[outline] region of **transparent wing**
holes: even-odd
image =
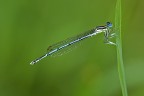
[[[64,50],[64,49],[67,49],[68,50],[70,46],[72,46],[74,45],[80,41],[84,39],[80,39],[82,38],[89,35],[89,34],[93,34],[95,32],[95,29],[93,29],[81,34],[79,34],[79,35],[69,38],[62,41],[52,45],[47,48],[47,52],[49,52],[58,48],[60,48],[60,47],[65,46],[64,48],[62,48]],[[72,44],[69,43],[73,42],[77,40],[78,41]],[[65,47],[68,47],[68,48],[65,48]],[[64,45],[67,45],[67,46]],[[85,39],[85,38],[84,38]],[[60,51],[60,50],[59,51]],[[66,51],[66,50],[65,50]]]

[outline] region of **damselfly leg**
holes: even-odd
[[[111,32],[112,28],[111,30],[112,24],[109,22],[107,22],[107,26],[106,24],[107,30],[105,30],[104,37],[104,42],[105,44],[116,45],[116,44],[108,39],[115,37],[115,33],[111,33],[112,31]]]

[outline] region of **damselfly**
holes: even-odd
[[[36,63],[46,57],[58,52],[59,51],[65,48],[67,48],[67,47],[72,45],[85,39],[93,36],[94,35],[104,32],[105,40],[107,44],[111,44],[114,45],[116,44],[110,41],[109,42],[110,30],[112,27],[112,23],[108,22],[107,21],[106,25],[102,26],[98,26],[86,32],[71,38],[69,38],[63,41],[57,43],[48,47],[48,52],[44,55],[36,59],[30,63],[32,65]]]

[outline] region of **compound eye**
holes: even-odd
[[[107,22],[107,27],[112,27],[112,23],[111,22]]]

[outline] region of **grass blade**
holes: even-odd
[[[116,42],[117,48],[116,46],[117,50],[117,56],[118,70],[120,82],[123,96],[128,96],[126,84],[125,77],[124,67],[123,63],[122,50],[122,45],[121,30],[121,17],[122,19],[121,12],[121,0],[117,0],[116,4],[115,17],[115,25],[116,29],[118,29],[116,32]]]

